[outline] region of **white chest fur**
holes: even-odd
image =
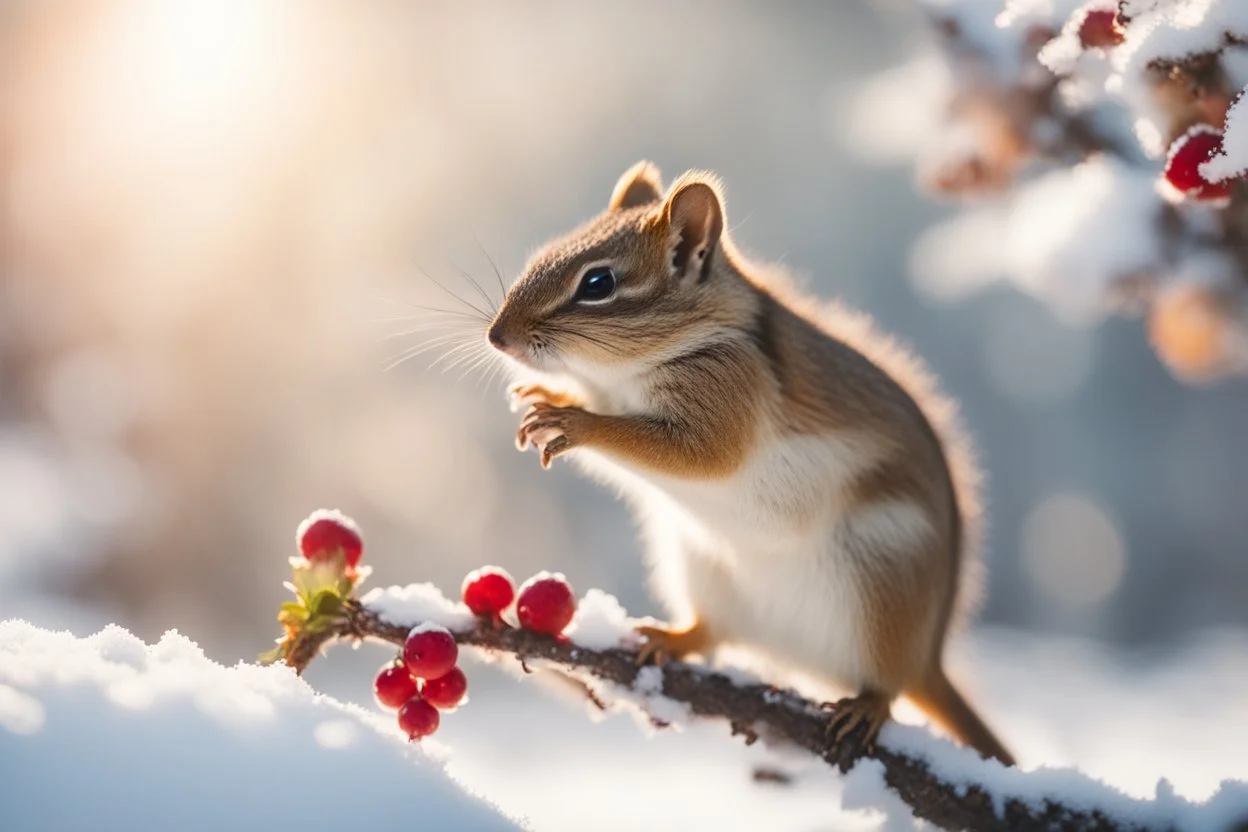
[[[746,464],[730,478],[704,482],[683,480],[630,470],[592,451],[580,454],[583,465],[621,488],[637,507],[647,542],[655,588],[676,616],[697,615],[721,640],[746,646],[814,675],[854,688],[872,681],[869,658],[864,654],[863,614],[855,570],[862,567],[838,548],[837,530],[846,521],[843,491],[847,482],[875,460],[875,450],[865,436],[767,437]]]

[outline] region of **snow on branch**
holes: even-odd
[[[922,184],[943,197],[967,202],[964,212],[930,231],[915,248],[912,271],[921,288],[953,298],[1002,277],[1048,303],[1065,319],[1090,324],[1113,312],[1146,315],[1150,341],[1174,375],[1191,381],[1248,371],[1248,29],[1248,4],[1241,0],[919,0],[931,20],[936,46],[905,71],[894,70],[864,89],[848,118],[854,143],[868,152],[914,161]]]
[[[324,626],[300,630],[284,643],[281,656],[299,673],[332,642],[371,640],[402,646],[413,626],[432,623],[450,630],[457,642],[493,656],[513,657],[525,668],[555,670],[583,684],[592,702],[602,708],[632,706],[659,728],[692,716],[722,719],[745,740],[795,745],[844,770],[853,764],[825,742],[828,713],[798,694],[694,664],[670,662],[661,667],[639,664],[634,625],[613,597],[592,589],[581,601],[566,636],[553,636],[510,626],[496,618],[473,616],[463,604],[452,603],[429,583],[374,591],[360,599],[348,598]],[[1226,786],[1207,804],[1190,804],[1161,787],[1154,801],[1132,799],[1074,770],[1018,771],[981,758],[917,728],[890,724],[869,759],[858,761],[852,777],[887,785],[920,817],[946,829],[1075,830],[1222,830],[1248,815],[1248,790]]]

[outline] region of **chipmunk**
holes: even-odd
[[[948,680],[941,663],[945,638],[964,603],[980,511],[976,470],[952,413],[919,363],[857,316],[798,296],[778,272],[748,263],[727,236],[721,187],[714,175],[689,171],[664,192],[656,166],[642,161],[622,175],[603,214],[537,253],[507,293],[486,337],[519,371],[512,401],[527,407],[515,439],[518,448],[537,447],[543,468],[565,453],[622,491],[636,509],[646,542],[652,583],[681,626],[643,628],[643,659],[666,660],[733,644],[856,693],[831,705],[829,749],[850,748],[851,758],[871,748],[898,695],[906,696],[963,743],[1008,765],[1013,758]]]

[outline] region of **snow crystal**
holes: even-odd
[[[440,625],[452,631],[460,632],[472,629],[475,625],[476,619],[464,604],[448,600],[431,582],[373,589],[361,598],[362,605],[382,617],[387,622],[401,626],[413,626],[427,622]]]
[[[1248,33],[1248,5],[1241,0],[1159,0],[1145,4],[1136,4],[1129,10],[1131,22],[1126,31],[1126,41],[1114,51],[1115,66],[1124,74],[1140,75],[1149,63],[1156,60],[1177,59],[1218,50],[1224,45],[1226,33]]]
[[[634,623],[629,618],[627,613],[615,597],[598,589],[590,589],[578,603],[576,613],[565,634],[575,643],[582,647],[595,650],[636,646],[640,641],[633,628]]]
[[[1228,110],[1227,114],[1222,153],[1213,157],[1199,167],[1201,175],[1210,181],[1219,181],[1244,175],[1248,170],[1248,102],[1248,89],[1245,90],[1236,103]]]
[[[323,519],[346,528],[362,539],[362,533],[357,523],[350,517],[338,509],[319,509],[314,511],[303,520],[297,527],[295,539],[297,548],[301,548],[303,539],[310,527]]]
[[[429,621],[425,621],[410,628],[409,636],[427,632],[437,632],[451,635],[451,631],[447,628],[439,624]]]
[[[1022,27],[1034,25],[1052,25],[1068,19],[1086,0],[1006,0],[1003,9],[994,21],[1000,28]],[[1102,0],[1112,6],[1117,0]]]
[[[592,691],[598,704],[610,712],[625,712],[633,714],[644,731],[651,734],[659,727],[670,728],[681,728],[691,720],[692,713],[688,705],[662,695],[663,673],[661,668],[652,665],[640,669],[632,687],[617,684],[588,674],[577,675]]]
[[[1056,20],[1064,21],[1059,35],[1050,41],[1042,48],[1037,56],[1041,63],[1059,76],[1069,75],[1080,70],[1083,64],[1104,64],[1109,54],[1105,49],[1084,49],[1079,33],[1086,19],[1086,13],[1081,10],[1075,13],[1079,7],[1076,3],[1074,8],[1065,9],[1063,15]],[[1087,10],[1112,10],[1116,8],[1117,0],[1096,0],[1087,6]]]
[[[1181,59],[1190,56],[1214,51],[1223,46],[1226,32],[1248,33],[1248,4],[1240,0],[1146,0],[1133,5],[1127,10],[1131,17],[1124,42],[1110,53],[1114,72],[1104,85],[1107,91],[1122,98],[1135,113],[1137,137],[1146,153],[1153,157],[1161,156],[1166,150],[1164,139],[1167,133],[1168,117],[1158,104],[1152,86],[1154,82],[1147,68],[1152,62]]]
[[[638,692],[648,694],[661,693],[663,685],[663,671],[659,666],[650,665],[639,669],[635,680],[634,687]]]
[[[389,718],[317,694],[288,668],[245,665],[228,668],[208,660],[194,643],[172,632],[150,647],[115,626],[88,638],[43,630],[21,621],[0,622],[0,770],[5,772],[5,792],[22,800],[0,800],[0,828],[36,832],[87,829],[257,830],[366,826],[378,830],[411,830],[414,818],[430,828],[518,829],[486,803],[465,793],[422,748],[406,743]],[[112,691],[128,689],[130,707],[119,707]]]

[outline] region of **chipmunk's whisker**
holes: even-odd
[[[479,327],[474,323],[471,330],[464,329],[462,324],[457,325],[444,322],[434,322],[431,321],[412,327],[378,337],[379,342],[430,331],[447,330],[452,330],[451,334],[455,335],[464,334],[479,334]]]
[[[449,349],[431,363],[427,369],[432,370],[444,362],[450,360],[448,364],[444,365],[442,372],[446,372],[472,356],[474,350],[482,348],[482,345],[474,341],[462,344]]]
[[[405,350],[414,350],[416,354],[442,345],[465,343],[477,340],[467,333],[457,332],[432,337],[410,346]]]
[[[568,329],[561,329],[556,329],[552,332],[557,338],[565,335],[580,338],[586,341],[602,347],[608,350],[614,349],[612,345],[604,339],[581,332]]]
[[[489,378],[500,363],[499,360],[500,356],[491,350],[485,350],[476,359],[467,364],[456,380],[456,383],[485,366],[490,368],[481,378]],[[481,383],[479,378],[478,387]]]
[[[496,316],[498,309],[497,305],[476,279],[468,271],[457,265],[452,264],[453,266],[470,285],[475,289],[479,296],[483,299],[491,313],[491,317]]]
[[[501,374],[506,373],[507,365],[500,354],[492,356],[492,360],[489,364],[489,368],[479,383],[483,389],[488,389],[491,383],[495,382]]]
[[[460,346],[476,341],[476,337],[465,333],[454,333],[429,340],[404,349],[389,360],[385,366],[384,371],[388,372],[410,359],[418,356],[430,350],[449,344],[455,345],[458,340],[463,342]]]
[[[470,233],[475,243],[490,264],[492,270],[496,277],[500,291],[500,299],[506,297],[506,288],[504,279],[501,271],[497,263],[481,241],[471,223],[468,223]]]
[[[392,299],[381,295],[373,294],[373,298],[393,305],[417,309],[426,312],[461,317],[476,321],[480,319],[480,315],[460,310],[450,310],[432,306],[424,305],[409,301]],[[420,316],[401,316],[393,318],[383,318],[373,319],[377,322],[382,322],[394,320],[406,320]]]
[[[486,322],[492,320],[493,314],[489,312],[449,289],[435,278],[426,270],[423,267],[417,266],[420,272],[438,288],[450,297],[468,309],[472,310],[481,321]]]

